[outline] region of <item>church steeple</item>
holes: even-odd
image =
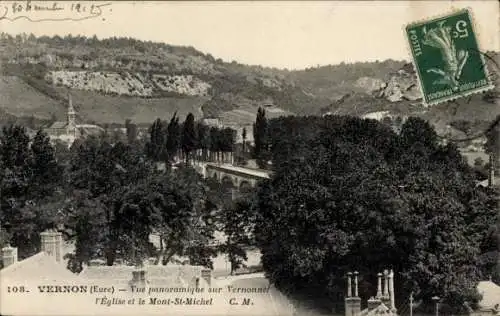
[[[68,92],[68,103],[67,122],[67,126],[68,134],[72,136],[76,137],[76,112],[73,106],[72,102],[72,98],[70,94]]]

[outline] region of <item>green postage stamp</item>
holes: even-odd
[[[420,22],[413,23],[406,26],[406,33],[410,46],[414,64],[419,80],[424,103],[430,105],[454,99],[493,88],[486,67],[485,61],[482,54],[479,50],[477,39],[474,31],[472,18],[468,9],[464,9],[442,17]]]

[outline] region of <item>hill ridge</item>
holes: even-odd
[[[183,115],[191,111],[198,117],[223,117],[224,113],[239,109],[254,114],[259,106],[271,104],[288,114],[309,115],[318,115],[330,112],[359,115],[388,109],[405,114],[416,113],[431,119],[444,113],[449,121],[454,121],[454,114],[446,114],[443,106],[425,112],[417,106],[412,106],[412,102],[419,104],[420,94],[413,69],[410,62],[390,60],[371,62],[343,63],[299,70],[289,70],[227,62],[189,46],[177,46],[125,38],[96,39],[79,36],[53,37],[22,34],[14,37],[4,33],[0,33],[0,47],[1,75],[16,77],[41,93],[40,100],[50,99],[45,107],[30,106],[32,95],[14,103],[5,98],[0,107],[6,113],[18,115],[18,108],[25,108],[25,114],[43,117],[64,115],[62,108],[68,88],[80,103],[83,119],[105,123],[118,123],[130,118],[140,123],[152,122],[158,115],[165,119],[176,111]],[[471,120],[489,118],[496,111],[485,108],[484,113],[473,113]],[[24,85],[19,83],[19,87],[9,86],[12,95]],[[481,97],[475,95],[474,100],[483,104]],[[499,53],[492,53],[493,58],[498,59]]]

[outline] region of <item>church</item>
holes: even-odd
[[[90,135],[98,135],[104,133],[105,130],[101,127],[96,125],[90,124],[77,124],[76,119],[77,114],[73,106],[72,99],[71,95],[68,95],[67,121],[56,121],[52,123],[49,127],[44,129],[44,131],[50,138],[53,143],[59,141],[71,146],[75,140],[80,138],[84,138]]]

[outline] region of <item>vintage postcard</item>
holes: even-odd
[[[500,316],[500,218],[499,214],[500,130],[500,6],[494,1],[15,1],[0,1],[0,315],[25,316],[115,315],[422,316]]]

